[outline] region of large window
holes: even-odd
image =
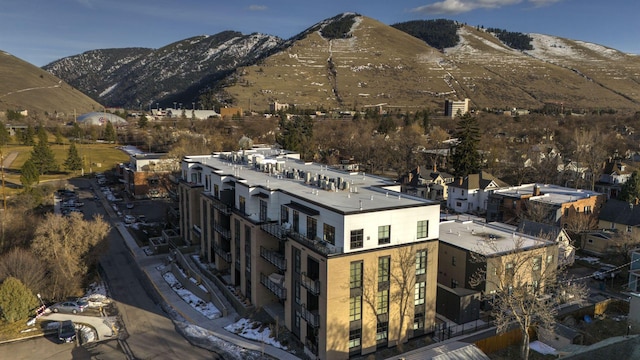
[[[363,229],[358,229],[360,230],[353,230],[351,231],[350,240],[350,245],[351,249],[363,248]]]
[[[300,218],[299,213],[297,210],[293,210],[293,232],[298,233],[300,232],[299,226],[300,224]]]
[[[260,204],[259,217],[261,222],[263,222],[267,221],[267,215],[268,211],[267,210],[268,208],[267,201],[263,200],[260,200]]]
[[[358,329],[350,330],[349,333],[349,348],[356,348],[361,346],[361,330],[359,327]]]
[[[378,282],[379,284],[384,283],[388,283],[389,281],[390,263],[390,257],[388,256],[383,256],[385,257],[380,257],[378,260]]]
[[[356,321],[361,319],[362,305],[362,297],[360,296],[356,296],[354,297],[350,297],[349,320],[352,321]]]
[[[420,250],[416,252],[416,275],[426,274],[427,251],[427,250]]]
[[[417,238],[419,239],[428,237],[428,220],[422,220],[417,222]]]
[[[289,222],[289,214],[287,206],[281,205],[280,212],[280,218],[281,224],[284,224]]]
[[[541,269],[542,256],[537,256],[532,259],[533,264],[532,269],[534,271],[540,271]]]
[[[376,339],[376,341],[381,342],[385,342],[388,338],[388,322],[380,322],[380,320],[377,324]]]
[[[246,201],[245,197],[241,196],[239,196],[239,209],[240,211],[243,215],[246,214]]]
[[[425,324],[425,317],[424,313],[416,313],[414,316],[414,324],[413,329],[415,330],[419,330],[424,328]]]
[[[323,223],[323,240],[333,245],[335,245],[335,227],[332,226],[325,223],[324,225]]]
[[[310,216],[307,216],[307,234],[306,236],[308,239],[315,240],[315,239],[317,235],[317,219],[314,218]]]
[[[417,282],[415,285],[415,305],[419,305],[424,304],[425,300],[425,293],[426,283],[424,282]]]
[[[377,291],[376,311],[377,315],[385,314],[388,313],[389,305],[389,291],[387,290]]]
[[[218,184],[214,184],[214,197],[219,199],[220,194],[219,193],[219,186]]]
[[[390,225],[384,225],[382,226],[378,226],[378,243],[381,244],[389,244],[390,242]]]
[[[363,262],[361,261],[350,262],[350,287],[351,289],[360,288],[362,287],[362,280]]]

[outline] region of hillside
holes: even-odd
[[[30,114],[42,115],[46,113],[53,114],[63,117],[73,116],[74,112],[80,114],[102,108],[101,105],[84,94],[53,75],[33,65],[4,52],[0,52],[0,102],[0,111],[11,110],[28,110]]]
[[[438,51],[420,40],[370,18],[358,16],[348,39],[324,39],[318,31],[310,32],[288,48],[267,58],[259,64],[239,69],[234,85],[226,89],[243,107],[251,99],[253,109],[265,109],[268,103],[275,100],[303,107],[314,107],[352,109],[382,103],[392,107],[407,109],[425,107],[440,109],[445,99],[460,99],[468,97],[476,108],[539,108],[548,103],[559,104],[575,109],[613,108],[635,110],[640,109],[640,94],[635,90],[640,80],[640,58],[592,44],[547,36],[532,34],[534,50],[524,52],[512,49],[500,42],[493,34],[468,26],[459,26],[458,33],[460,40],[457,46]]]
[[[317,23],[287,41],[263,34],[244,35],[232,31],[186,39],[156,50],[139,48],[95,50],[59,60],[44,68],[107,106],[125,106],[129,108],[171,107],[175,101],[189,107],[193,101],[200,107],[210,108],[222,104],[230,104],[257,111],[266,110],[273,101],[314,109],[360,109],[383,103],[390,109],[408,110],[429,107],[439,112],[445,99],[470,98],[473,107],[506,109],[515,108],[536,109],[549,104],[576,111],[606,109],[640,111],[640,58],[595,44],[539,34],[519,34],[531,41],[532,50],[515,50],[500,41],[495,33],[441,19],[424,27],[419,23],[388,25],[358,14],[346,13]],[[417,37],[408,34],[409,29],[418,29]],[[439,48],[428,46],[427,40]]]

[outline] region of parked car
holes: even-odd
[[[83,300],[76,300],[74,301],[66,301],[55,304],[49,307],[51,311],[55,313],[60,312],[71,313],[75,314],[83,311],[88,307],[88,303]]]
[[[620,271],[615,267],[617,266],[606,264],[602,264],[600,268],[593,273],[592,277],[596,279],[597,280],[603,280],[607,279],[614,278],[618,275]]]
[[[136,222],[136,220],[135,216],[131,215],[125,215],[124,220],[125,223],[128,224],[132,224]]]
[[[127,203],[126,206],[127,209],[132,209],[134,208],[134,204],[132,203]]]
[[[76,331],[74,323],[70,320],[66,320],[59,323],[58,334],[58,338],[61,343],[65,343],[74,342],[76,339]]]

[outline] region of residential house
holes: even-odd
[[[486,213],[489,195],[497,189],[510,186],[501,180],[486,172],[483,171],[477,174],[471,174],[463,178],[458,178],[448,185],[447,194],[447,207],[455,212],[461,213],[482,214]]]
[[[605,162],[601,173],[594,187],[595,191],[606,194],[607,199],[616,199],[620,192],[623,184],[626,182],[633,172],[633,170],[625,163],[619,160],[611,160],[611,159]]]
[[[636,249],[631,252],[631,260],[629,270],[628,291],[632,293],[640,293],[640,249]],[[640,318],[640,312],[637,313],[636,317]]]
[[[406,175],[401,176],[398,181],[401,185],[402,192],[408,194],[425,198],[432,200],[439,201],[447,200],[447,186],[454,181],[454,176],[445,172],[439,172],[434,169],[433,171],[425,170],[425,168],[417,167],[416,169],[412,170]]]
[[[610,199],[605,202],[600,210],[598,220],[598,229],[614,230],[620,232],[628,233],[632,239],[636,239],[640,240],[640,204],[633,202],[632,203],[615,199]]]
[[[552,241],[558,244],[558,266],[572,266],[575,261],[575,256],[576,248],[572,245],[572,241],[566,230],[560,227],[528,220],[522,220],[517,228],[517,232],[527,234],[531,236],[535,236]]]
[[[345,359],[375,352],[381,348],[392,347],[430,331],[435,323],[436,278],[437,274],[439,203],[400,193],[400,186],[385,179],[361,173],[343,172],[321,165],[299,161],[299,155],[268,149],[253,149],[240,153],[232,152],[198,156],[185,156],[181,163],[180,199],[181,235],[185,243],[200,243],[200,257],[217,270],[226,285],[222,290],[242,297],[254,307],[265,309],[303,343],[306,355],[315,359]]]
[[[518,277],[536,286],[540,278],[536,276],[540,274],[550,266],[554,269],[558,267],[558,244],[547,239],[518,232],[511,226],[495,223],[487,223],[479,221],[446,220],[440,223],[440,239],[438,261],[438,283],[452,288],[461,287],[480,291],[485,295],[494,294],[499,290],[496,286],[508,271],[517,272]],[[481,269],[485,269],[483,282],[477,286],[473,280]],[[531,259],[531,266],[519,266],[515,268],[514,262],[519,262],[521,258]]]

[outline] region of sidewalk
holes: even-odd
[[[246,349],[264,353],[277,359],[284,360],[300,360],[296,356],[286,351],[273,346],[241,337],[224,329],[225,326],[235,323],[238,319],[238,315],[231,308],[228,316],[211,320],[206,317],[184,301],[170,286],[164,279],[161,272],[158,267],[165,264],[166,255],[147,256],[142,249],[140,249],[124,224],[119,222],[116,227],[132,254],[139,267],[141,268],[163,299],[163,301],[171,307],[189,323],[207,330],[213,335],[225,341],[236,345]]]

